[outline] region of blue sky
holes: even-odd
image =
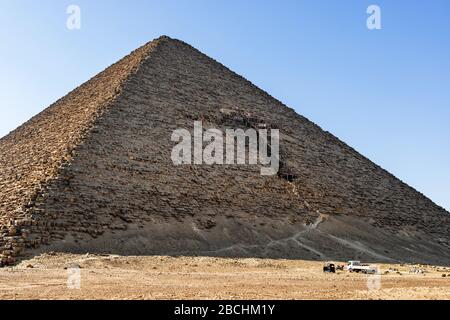
[[[417,1],[391,0],[265,1],[261,0],[217,1],[188,0],[184,1],[44,0],[0,0],[0,137],[6,134],[74,88],[147,41],[165,34],[185,41],[234,70],[300,113],[340,138],[369,158],[428,196],[438,204],[450,209],[450,0]],[[66,28],[67,6],[76,3],[81,9],[81,30],[71,31]],[[381,8],[382,30],[367,30],[367,6],[375,4]]]

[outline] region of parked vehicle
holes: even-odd
[[[367,264],[361,264],[361,262],[359,261],[348,261],[348,263],[346,267],[344,268],[350,272],[355,272],[359,273],[359,272],[367,274],[374,274],[378,272],[378,268],[374,266],[371,266]]]
[[[323,268],[323,272],[331,273],[335,273],[336,271],[335,264],[330,262],[325,262]]]

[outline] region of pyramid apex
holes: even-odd
[[[172,38],[166,35],[162,35],[157,38],[155,39],[158,40],[173,40]]]
[[[143,47],[153,47],[163,43],[168,43],[173,42],[171,43],[178,42],[183,42],[179,40],[168,36],[166,35],[162,35],[158,37],[153,39],[153,40],[147,42]]]
[[[177,41],[179,40],[170,37],[166,35],[162,35],[158,37],[153,40],[149,42],[151,43],[157,43],[169,41]]]

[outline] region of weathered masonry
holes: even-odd
[[[381,261],[408,261],[450,264],[450,223],[449,213],[336,138],[230,70],[183,42],[164,36],[143,46],[82,85],[0,140],[0,265],[13,264],[17,259],[47,251],[137,254],[248,256],[314,259],[359,259]],[[196,165],[174,166],[169,158],[173,144],[170,140],[172,130],[189,126],[199,118],[206,128],[249,127],[272,127],[280,130],[280,176],[261,176],[259,166]]]

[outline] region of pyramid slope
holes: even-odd
[[[104,112],[121,91],[124,83],[139,67],[142,62],[155,48],[161,39],[157,39],[143,46],[97,75],[6,136],[0,139],[0,185],[1,189],[0,198],[0,231],[4,237],[16,237],[17,230],[22,222],[29,223],[37,198],[46,192],[46,188],[52,180],[56,179],[62,167],[71,161],[73,150],[89,135],[92,125]],[[9,241],[0,240],[0,245],[10,246]],[[23,241],[19,238],[12,241]]]
[[[357,258],[378,261],[406,260],[449,264],[449,214],[426,198],[334,137],[231,71],[183,42],[163,37],[138,50],[73,92],[8,136],[0,141],[1,184],[8,187],[0,198],[2,238],[0,244],[8,246],[2,260],[12,260],[15,256],[51,250],[132,254],[194,254],[236,256],[291,257],[304,259]],[[225,128],[231,125],[246,127],[241,123],[230,123],[225,110],[231,110],[243,117],[250,115],[281,131],[281,153],[286,170],[294,172],[298,178],[293,183],[281,178],[260,176],[258,166],[173,166],[169,155],[174,144],[169,140],[173,130],[179,128],[191,129],[194,120],[202,120],[205,127]]]

